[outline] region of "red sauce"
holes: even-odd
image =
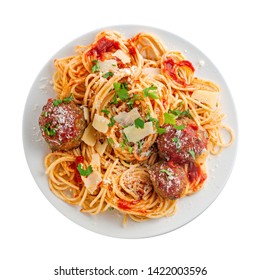
[[[132,42],[132,40],[127,41],[131,44],[129,45],[128,49],[131,56],[135,56],[136,54],[136,49]]]
[[[98,58],[102,58],[103,54],[107,52],[114,52],[118,49],[120,48],[119,42],[117,42],[113,40],[111,40],[105,37],[101,37],[103,38],[99,39],[92,49],[87,52],[87,55],[90,56],[94,56]]]
[[[130,202],[123,199],[119,199],[118,203],[118,207],[123,210],[131,210],[133,205],[137,204],[139,202],[138,200],[132,201],[130,201]]]
[[[163,62],[164,67],[164,71],[166,71],[173,79],[173,80],[182,85],[185,86],[187,85],[185,80],[182,79],[177,76],[176,71],[177,67],[181,67],[185,66],[188,67],[194,72],[195,70],[191,62],[190,62],[186,60],[181,61],[177,63],[176,62],[175,63],[173,59],[169,58]]]
[[[199,182],[201,183],[205,181],[207,177],[208,176],[204,173],[202,171],[199,165],[198,165],[194,163],[190,162],[188,166],[188,181],[189,179],[190,183],[192,183],[198,179],[200,176],[200,180]]]
[[[190,68],[194,73],[195,69],[190,61],[186,60],[182,60],[184,61],[180,61],[177,65],[181,67],[182,66],[186,66]]]
[[[74,178],[76,183],[82,183],[81,175],[80,174],[77,168],[78,166],[78,164],[83,163],[84,163],[84,157],[82,156],[77,156],[75,160],[75,161],[69,166],[73,169],[75,173]]]

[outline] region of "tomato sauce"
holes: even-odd
[[[192,162],[191,161],[188,165],[188,179],[190,183],[192,183],[200,178],[199,182],[201,183],[205,181],[207,177],[207,175],[201,170],[200,166]]]
[[[77,156],[75,160],[70,166],[70,168],[72,168],[75,173],[74,178],[76,183],[82,183],[81,175],[80,174],[77,168],[78,166],[78,164],[82,163],[83,165],[84,161],[84,157],[82,156]]]
[[[90,56],[94,56],[98,58],[102,59],[104,53],[110,52],[114,52],[120,48],[119,42],[117,42],[113,40],[111,40],[105,37],[103,37],[99,39],[92,49],[87,52],[87,55]]]
[[[123,210],[131,210],[133,205],[137,204],[140,201],[138,200],[130,201],[130,202],[123,199],[119,199],[118,203],[118,207]]]
[[[195,70],[191,62],[190,62],[186,60],[181,61],[176,63],[173,59],[169,58],[170,59],[166,59],[163,63],[164,67],[164,71],[166,71],[173,79],[175,81],[180,84],[184,86],[187,86],[186,81],[178,77],[178,76],[176,73],[176,71],[177,67],[181,67],[185,66],[188,67],[194,72]]]

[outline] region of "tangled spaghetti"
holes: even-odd
[[[62,100],[72,95],[73,101],[84,109],[88,125],[92,123],[96,114],[110,120],[109,127],[105,133],[95,129],[89,130],[92,136],[91,143],[82,141],[79,147],[66,151],[52,151],[44,158],[51,191],[57,196],[68,203],[80,207],[82,213],[97,214],[112,209],[116,209],[124,214],[125,220],[129,217],[136,221],[173,215],[176,209],[176,201],[161,197],[154,189],[149,173],[149,167],[160,160],[156,145],[159,129],[163,127],[165,114],[170,110],[189,111],[192,118],[199,127],[203,127],[207,131],[208,139],[207,151],[215,156],[233,142],[233,131],[222,123],[224,117],[217,99],[213,106],[199,98],[194,98],[193,93],[200,92],[209,94],[219,92],[219,86],[210,81],[206,81],[194,76],[195,68],[180,52],[169,50],[153,35],[145,33],[140,33],[130,39],[126,39],[116,32],[105,31],[97,34],[94,42],[86,46],[77,46],[75,55],[54,60],[56,71],[53,77],[54,87],[58,98]],[[153,122],[153,132],[136,142],[127,141],[123,129],[123,122],[116,122],[115,117],[121,113],[137,108],[142,120]],[[101,175],[101,182],[93,189],[88,189],[78,174],[77,167],[79,163],[84,167],[90,166]],[[205,178],[206,168],[204,163],[208,153],[203,153],[196,161],[204,178],[200,176],[188,183],[183,196],[192,194],[202,188]],[[222,128],[226,130],[230,136],[229,143],[225,143],[221,135]],[[120,87],[122,95],[117,94],[116,84]],[[188,164],[184,168],[188,174]]]

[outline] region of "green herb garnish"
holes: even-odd
[[[166,129],[158,126],[157,128],[156,126],[157,133],[160,135],[165,133],[166,131]]]
[[[73,98],[72,94],[68,97],[63,99],[62,102],[67,103],[68,103],[73,100]]]
[[[176,116],[174,114],[170,113],[164,113],[164,122],[165,124],[169,124],[173,125],[176,130],[181,130],[185,128],[185,125],[183,124],[178,126],[177,124],[176,126]]]
[[[122,150],[125,150],[125,143],[124,142],[120,142],[120,146]]]
[[[117,95],[118,96],[120,100],[124,101],[129,98],[128,90],[127,88],[127,84],[123,83],[122,84],[117,82],[118,83],[114,83],[113,85]]]
[[[86,168],[88,169],[83,169],[80,163],[79,163],[77,167],[77,169],[79,172],[81,176],[89,176],[93,171],[92,166],[90,165]]]
[[[109,137],[108,139],[107,137],[107,140],[110,146],[111,144],[111,147],[114,143],[113,139]]]
[[[150,121],[154,122],[156,127],[157,133],[160,135],[165,133],[166,131],[166,129],[161,127],[160,127],[158,119],[151,117],[150,112],[148,112],[146,116],[146,118]]]
[[[114,105],[118,104],[118,102],[117,98],[118,98],[122,101],[126,101],[130,97],[128,93],[127,85],[126,83],[122,83],[122,84],[117,82],[113,84],[115,92],[115,94],[112,99],[111,102],[111,104],[116,104]]]
[[[143,92],[145,97],[149,97],[153,99],[159,99],[159,97],[156,91],[157,89],[157,87],[153,85],[147,88],[143,89]]]
[[[93,73],[98,72],[100,69],[99,61],[97,60],[93,60],[92,63],[93,63],[92,70]]]
[[[181,149],[180,151],[180,145],[179,138],[175,137],[171,139],[173,140],[172,141],[176,144],[176,147],[180,153]]]
[[[55,99],[57,100],[53,100],[53,105],[56,106],[60,105],[62,102],[62,100],[60,99]]]
[[[137,118],[134,122],[136,128],[139,128],[143,129],[144,127],[145,122],[140,118]]]
[[[57,106],[63,103],[68,103],[73,100],[73,98],[72,94],[68,97],[63,99],[59,99],[53,100],[53,105],[56,106]]]
[[[47,122],[49,123],[46,123],[45,128],[43,125],[42,127],[43,131],[49,136],[55,136],[56,134],[56,130],[54,128],[50,128],[51,123]]]
[[[109,71],[109,72],[106,73],[101,77],[106,78],[111,77],[115,74],[114,73]]]
[[[50,113],[46,111],[45,110],[42,114],[43,117],[47,117],[49,114]]]
[[[110,103],[116,105],[118,104],[117,95],[118,94],[114,94],[114,95]]]
[[[128,145],[128,150],[131,155],[133,151],[133,147],[129,146]]]
[[[166,173],[168,177],[172,176],[172,173],[169,171],[165,169],[161,169],[160,172],[165,173]]]
[[[178,117],[178,118],[183,116],[187,116],[188,118],[192,119],[192,117],[189,111],[190,110],[186,110],[182,111],[178,109],[174,109],[174,110],[169,109],[169,110],[168,112]]]
[[[195,152],[192,150],[187,151],[189,152],[193,159],[195,159]]]
[[[132,108],[133,110],[133,106],[135,102],[135,101],[139,100],[143,100],[142,99],[138,94],[133,94],[133,96],[128,102],[127,100],[127,104],[131,110]]]
[[[170,113],[164,113],[164,123],[167,124],[175,125],[176,123],[175,115],[174,115]]]
[[[109,112],[108,108],[104,108],[104,109],[100,111],[103,112],[107,117],[110,113],[110,110]]]
[[[115,118],[113,117],[110,118],[110,123],[108,123],[109,128],[110,127],[115,126],[113,125],[117,122],[113,119]]]
[[[182,130],[186,127],[185,126],[184,124],[178,126],[178,125],[175,124],[173,125],[176,130]]]

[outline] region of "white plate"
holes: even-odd
[[[147,222],[139,223],[129,221],[125,228],[122,224],[122,217],[114,211],[110,211],[96,216],[92,216],[80,213],[78,208],[69,205],[57,198],[49,189],[44,167],[43,163],[44,157],[49,151],[46,143],[42,140],[38,126],[38,118],[43,106],[47,101],[47,97],[54,97],[55,93],[50,82],[54,72],[53,59],[58,58],[74,54],[74,46],[92,43],[95,36],[101,29],[89,33],[78,38],[68,44],[55,54],[42,69],[32,86],[25,106],[23,124],[23,140],[25,153],[30,170],[38,186],[48,200],[63,214],[71,220],[89,230],[98,233],[109,236],[125,238],[141,238],[155,236],[172,231],[184,225],[192,220],[204,211],[217,197],[222,190],[227,181],[232,169],[235,158],[237,145],[237,141],[230,147],[222,152],[220,156],[208,158],[208,178],[204,188],[196,194],[182,199],[178,201],[176,214],[172,217],[146,221]],[[180,51],[184,54],[186,58],[192,62],[196,69],[195,75],[199,77],[214,81],[219,84],[222,90],[221,100],[223,111],[227,116],[225,123],[231,126],[237,135],[237,121],[235,107],[229,90],[224,80],[219,72],[210,60],[199,50],[190,43],[171,33],[159,29],[143,26],[125,25],[123,26],[114,26],[103,28],[101,30],[115,30],[122,33],[126,37],[131,37],[140,32],[148,32],[153,34],[157,37],[170,49],[175,49]],[[204,65],[199,67],[200,61],[204,61]]]

